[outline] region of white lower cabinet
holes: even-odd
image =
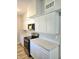
[[[45,13],[47,13],[57,10],[61,9],[61,0],[45,0],[45,5],[44,3],[45,7],[44,5],[45,11],[44,9]],[[50,8],[46,8],[47,5],[52,5],[50,6],[52,7],[48,6]],[[51,3],[53,4],[50,4]]]
[[[30,48],[31,46],[30,52],[31,50],[31,54],[34,59],[38,59],[38,53],[37,55],[38,51],[38,50],[36,46],[36,44],[35,46],[32,42],[30,45],[31,45]]]
[[[58,59],[59,55],[58,57],[59,52],[58,54],[58,48],[57,48],[50,50],[46,50],[46,49],[39,46],[40,45],[35,45],[37,44],[31,42],[30,44],[31,46],[30,45],[31,50],[31,54],[34,59]]]

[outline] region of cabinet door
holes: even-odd
[[[49,13],[53,11],[61,9],[61,0],[45,0],[45,13]],[[48,7],[49,8],[46,7],[47,5]],[[50,5],[50,3],[51,3],[51,4]]]
[[[50,13],[50,12],[55,10],[55,0],[45,0],[45,7],[45,13]],[[50,5],[53,5],[51,7],[49,6],[49,7],[48,9],[46,6]],[[50,4],[51,2],[52,4]],[[54,3],[52,3],[52,2],[53,2]]]
[[[41,17],[37,17],[35,20],[35,31],[37,32],[46,33],[46,21],[45,16],[39,16]]]
[[[49,53],[45,54],[47,53],[43,53],[46,51],[42,50],[42,48],[39,48],[41,47],[31,42],[31,54],[34,59],[49,59]]]
[[[61,0],[55,0],[55,10],[57,10],[61,9]]]
[[[52,34],[57,34],[59,30],[58,26],[59,28],[59,14],[57,12],[53,12],[51,13],[46,15],[47,17],[46,16],[47,24],[47,33]]]
[[[41,52],[38,52],[38,59],[49,59],[49,55],[44,53],[40,50],[39,51]]]
[[[31,54],[34,59],[38,59],[38,51],[39,51],[36,45],[31,42],[30,45],[30,50]]]
[[[40,21],[38,16],[36,19],[35,17],[35,30],[36,32],[40,32],[41,31],[40,26]]]
[[[40,59],[51,59],[48,57],[50,56],[42,52],[41,55],[42,58]]]

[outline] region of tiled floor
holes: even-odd
[[[18,44],[17,47],[17,59],[31,59],[33,58],[29,58],[26,54],[23,47],[22,48],[21,44]]]

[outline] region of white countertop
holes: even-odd
[[[31,39],[31,43],[32,42],[38,45],[47,50],[50,50],[55,48],[59,46],[59,45],[53,42],[53,43],[43,39],[38,38],[36,39]]]

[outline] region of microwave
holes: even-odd
[[[35,28],[35,24],[28,24],[28,30],[31,30],[29,31],[33,30],[34,32]]]

